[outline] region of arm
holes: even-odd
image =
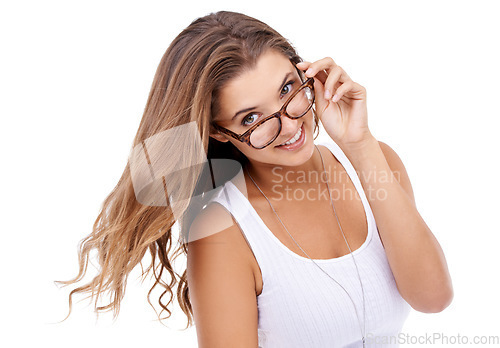
[[[206,236],[190,242],[188,246],[187,273],[190,299],[192,303],[199,347],[204,348],[234,347],[239,348],[254,348],[258,346],[258,338],[257,334],[258,322],[257,302],[255,288],[255,281],[251,265],[236,246],[241,246],[245,241],[237,224],[233,222],[231,227],[222,230],[218,232],[217,228],[222,220],[231,221],[232,217],[220,204],[209,204],[194,221],[190,230],[190,236]]]
[[[453,298],[453,288],[445,257],[439,243],[420,215],[416,208],[413,192],[406,170],[401,160],[394,150],[387,145],[372,138],[370,141],[357,148],[344,149],[346,153],[357,172],[375,217],[383,245],[400,294],[415,310],[428,313],[439,312],[446,308],[451,302]]]

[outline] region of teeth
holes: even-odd
[[[285,145],[289,145],[294,143],[300,138],[302,130],[302,127],[300,127],[298,131],[293,138],[286,142],[281,144],[280,146]]]

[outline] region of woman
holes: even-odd
[[[302,60],[288,41],[264,23],[239,13],[221,11],[195,20],[173,41],[160,62],[127,166],[117,186],[105,201],[91,233],[81,244],[79,274],[66,285],[83,279],[90,251],[97,249],[101,270],[92,282],[71,291],[69,301],[75,293],[91,292],[97,311],[112,309],[117,316],[128,275],[149,250],[153,261],[144,273],[153,272],[155,284],[165,288],[158,304],[168,312],[176,283],[178,300],[191,325],[194,317],[200,347],[328,347],[384,345],[399,332],[411,307],[421,312],[439,312],[448,306],[454,295],[443,251],[416,209],[412,189],[402,161],[389,146],[376,140],[368,129],[365,88],[355,82],[329,57],[311,63]],[[320,119],[331,141],[315,145],[313,139]],[[180,277],[174,270],[172,261],[183,253],[187,254],[187,268]],[[184,242],[169,254],[174,242],[173,226],[178,221]],[[107,291],[113,295],[111,303],[98,306],[99,297]],[[239,164],[235,171],[224,165],[216,165],[219,158]],[[201,162],[209,164],[211,176],[204,175],[207,166],[196,166]],[[171,295],[167,303],[163,298],[165,294]],[[201,210],[200,201],[208,202]]]

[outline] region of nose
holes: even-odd
[[[292,119],[288,117],[285,115],[281,115],[281,122],[282,124],[281,135],[283,139],[288,137],[289,138],[295,135],[298,129],[298,126],[301,121],[299,117],[299,119]]]

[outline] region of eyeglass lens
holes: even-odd
[[[251,133],[250,140],[251,143],[254,147],[259,148],[266,146],[277,136],[280,130],[280,121],[278,117],[274,117],[261,124]],[[314,100],[312,91],[310,87],[303,87],[290,101],[285,110],[290,118],[298,118],[304,116],[312,104]]]

